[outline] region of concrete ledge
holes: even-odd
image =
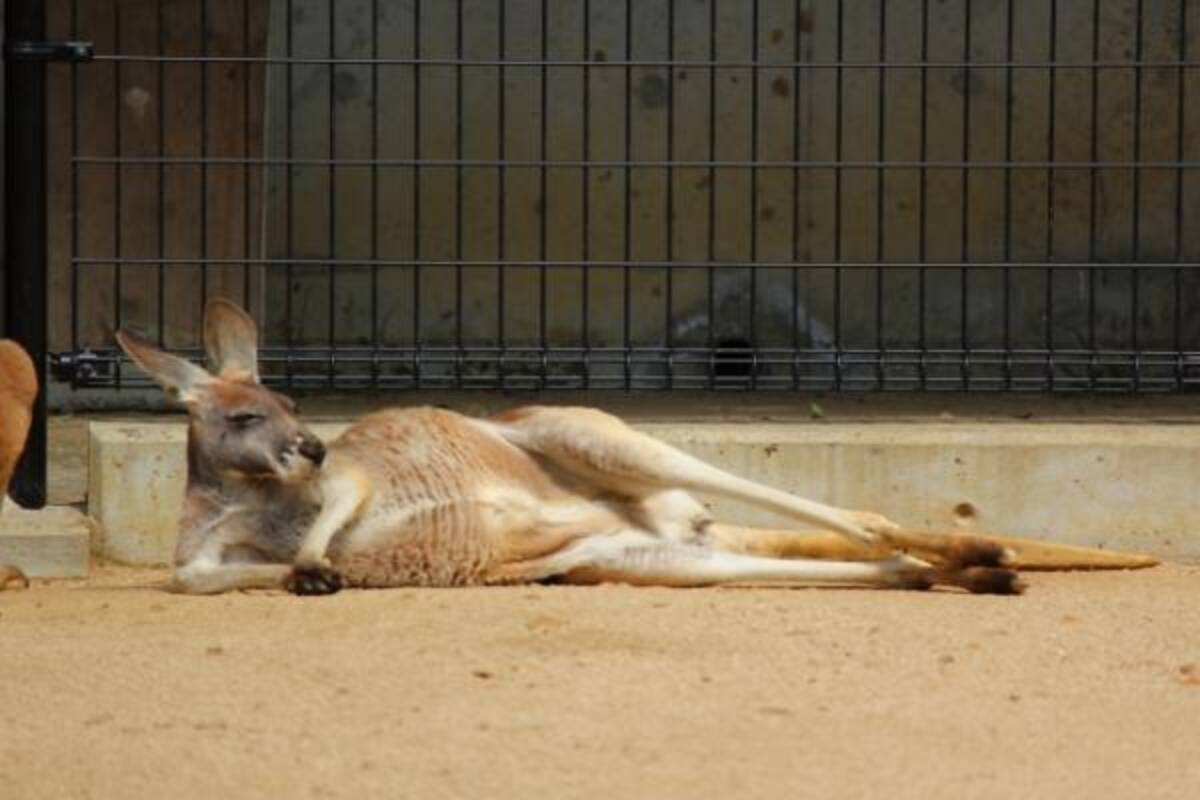
[[[1200,425],[1180,424],[951,423],[915,424],[671,423],[645,422],[635,426],[732,472],[835,505],[879,511],[906,525],[985,530],[1067,543],[1143,551],[1174,560],[1200,560],[1200,505],[1192,495],[1200,480]],[[107,557],[134,564],[158,564],[170,562],[185,478],[185,426],[178,422],[131,423],[92,422],[89,512],[102,524],[97,549]],[[717,516],[750,524],[779,525],[777,517],[721,499],[708,499]],[[311,425],[326,442],[347,426],[330,422]]]
[[[93,522],[76,508],[52,506],[33,512],[7,503],[0,517],[0,563],[18,566],[28,577],[80,577],[88,573]]]
[[[127,564],[144,565],[168,564],[172,561],[178,521],[186,479],[186,425],[177,422],[144,424],[92,423],[89,427],[88,512],[100,525],[94,549],[103,557]]]

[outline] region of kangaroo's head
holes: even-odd
[[[244,310],[226,300],[213,300],[206,307],[204,322],[204,342],[211,372],[158,349],[124,330],[115,334],[123,350],[171,396],[186,404],[190,419],[188,442],[189,482],[271,481],[300,482],[313,477],[324,459],[325,449],[320,440],[299,422],[292,400],[261,385],[257,367],[258,326]]]

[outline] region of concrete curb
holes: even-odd
[[[806,425],[716,422],[712,423],[639,423],[636,427],[740,475],[840,506],[878,511],[906,525],[990,531],[1065,543],[1141,551],[1176,560],[1200,560],[1200,507],[1192,495],[1200,480],[1200,425],[945,423],[916,425],[891,423]],[[185,425],[179,422],[126,423],[94,421],[90,427],[89,513],[101,524],[96,550],[106,557],[132,564],[163,564],[171,560],[185,479]],[[705,498],[718,516],[750,524],[779,525],[777,517],[718,498]],[[313,430],[327,442],[346,427],[346,423],[314,423]]]
[[[90,556],[90,542],[95,524],[80,511],[72,507],[51,506],[35,511],[26,510],[7,503],[0,517],[0,563],[18,566],[28,577],[80,577],[88,574]]]

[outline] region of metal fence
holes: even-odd
[[[130,325],[175,351],[199,356],[199,317],[206,298],[222,295],[245,303],[263,323],[265,375],[294,388],[391,389],[1182,390],[1200,381],[1200,227],[1186,224],[1200,208],[1199,4],[1182,0],[807,0],[454,0],[57,0],[47,5],[49,38],[94,42],[90,60],[48,67],[50,338],[58,376],[75,386],[122,387],[143,380],[113,349],[111,330]]]

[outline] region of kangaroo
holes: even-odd
[[[984,593],[1018,593],[1023,588],[1015,570],[1023,556],[1031,566],[1132,567],[1155,563],[1149,558],[1002,538],[907,532],[878,514],[831,507],[729,474],[627,426],[617,418],[590,408],[522,407],[480,419],[430,407],[388,409],[365,416],[326,446],[299,421],[292,401],[262,385],[257,367],[258,326],[244,310],[225,300],[213,300],[206,309],[203,336],[211,372],[152,346],[125,330],[116,335],[126,354],[189,410],[187,484],[172,588],[202,594],[254,588],[285,589],[297,594],[328,594],[346,587],[455,586],[555,581],[582,584],[606,582],[683,587],[735,582],[781,581],[914,588],[946,585]],[[716,521],[689,492],[706,492],[751,503],[825,532],[819,535],[742,527]]]
[[[32,407],[38,392],[38,381],[32,360],[22,347],[12,340],[4,339],[0,341],[0,512],[2,512],[12,474],[23,451],[32,418]],[[10,585],[27,587],[29,583],[23,572],[16,566],[0,564],[0,592]]]

